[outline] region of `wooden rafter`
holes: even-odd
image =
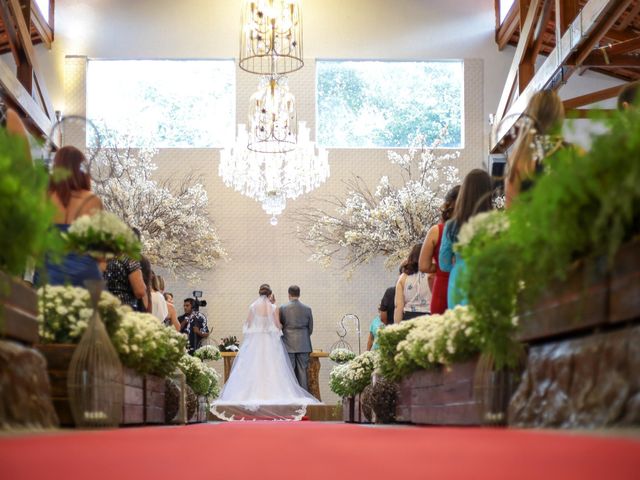
[[[615,86],[595,92],[583,95],[566,100],[563,102],[565,110],[569,110],[574,109],[612,98],[617,96],[623,87],[624,86]]]
[[[556,45],[520,95],[507,111],[507,106],[510,99],[517,68],[521,59],[518,54],[526,49],[531,40],[529,32],[523,31],[520,37],[514,58],[493,123],[491,143],[491,151],[496,152],[502,148],[500,144],[525,109],[530,99],[535,92],[548,87],[556,89],[577,69],[566,62],[572,57],[576,66],[589,56],[594,47],[611,28],[621,13],[627,9],[632,0],[589,0],[583,7],[579,15],[568,23],[565,33],[556,40]],[[531,6],[528,13],[532,12]],[[532,1],[532,5],[538,2]]]
[[[605,51],[596,50],[587,57],[584,60],[580,66],[585,67],[612,68],[626,68],[635,69],[640,68],[640,57],[625,55],[607,55]]]

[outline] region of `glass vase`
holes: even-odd
[[[122,421],[123,409],[123,369],[115,349],[111,342],[100,316],[98,306],[104,283],[98,280],[84,282],[90,295],[93,312],[88,326],[75,350],[70,363],[67,378],[67,387],[71,409],[76,426],[83,427],[111,427],[119,425]]]

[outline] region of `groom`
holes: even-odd
[[[309,355],[312,350],[310,337],[313,331],[313,318],[311,308],[299,301],[300,293],[300,287],[293,285],[288,288],[289,299],[289,303],[285,304],[280,307],[280,321],[283,327],[283,340],[298,381],[301,387],[308,391],[307,370],[309,362]]]

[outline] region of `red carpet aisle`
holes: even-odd
[[[345,479],[468,479],[581,479],[640,479],[640,441],[543,432],[481,429],[427,428],[378,428],[340,424],[256,422],[223,424],[209,424],[184,427],[164,427],[125,429],[102,432],[76,432],[0,439],[0,476],[3,480],[36,479],[145,480],[178,479],[289,479],[312,480]]]

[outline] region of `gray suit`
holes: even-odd
[[[309,362],[309,355],[312,350],[311,341],[310,337],[313,331],[313,318],[311,308],[302,303],[297,299],[295,299],[280,307],[280,321],[283,327],[283,341],[287,350],[298,381],[301,386],[308,391],[307,370]]]

